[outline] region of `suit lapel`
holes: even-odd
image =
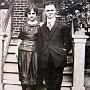
[[[54,25],[52,28],[50,35],[48,39],[50,39],[54,33],[59,29],[56,29],[61,27],[61,26],[60,22],[57,18]]]
[[[57,19],[56,19],[55,23],[51,30],[49,30],[48,26],[47,28],[47,23],[45,23],[43,29],[45,30],[43,30],[45,35],[48,41],[54,33],[55,32],[56,32],[58,27],[61,27],[60,23],[59,25],[60,21]]]
[[[47,26],[46,22],[43,26],[43,32],[44,36],[48,39],[50,35],[51,32]]]
[[[55,32],[57,27],[58,27],[59,21],[56,19],[55,23],[51,30],[50,36]]]

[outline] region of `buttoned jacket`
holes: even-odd
[[[62,68],[66,66],[67,64],[67,54],[70,50],[72,46],[72,39],[70,29],[65,23],[63,23],[56,19],[55,23],[51,30],[49,30],[48,26],[47,28],[47,23],[43,24],[39,29],[38,36],[38,44],[41,57],[41,64],[42,68],[46,68],[47,66],[48,59],[50,54],[52,55],[50,56],[52,56],[55,67],[62,67]]]

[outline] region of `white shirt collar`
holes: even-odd
[[[47,28],[48,26],[48,22],[52,23],[51,24],[51,28],[52,28],[56,20],[56,17],[55,17],[51,19],[48,19],[47,17]]]

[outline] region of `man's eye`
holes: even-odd
[[[51,11],[55,11],[53,10],[47,10],[47,12]]]
[[[32,13],[33,16],[35,13]]]
[[[53,11],[55,10],[50,10]]]
[[[50,10],[47,10],[48,13]]]

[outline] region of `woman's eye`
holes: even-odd
[[[27,13],[30,14],[32,13]]]
[[[36,13],[28,13],[28,14],[32,15],[30,14],[34,15]]]

